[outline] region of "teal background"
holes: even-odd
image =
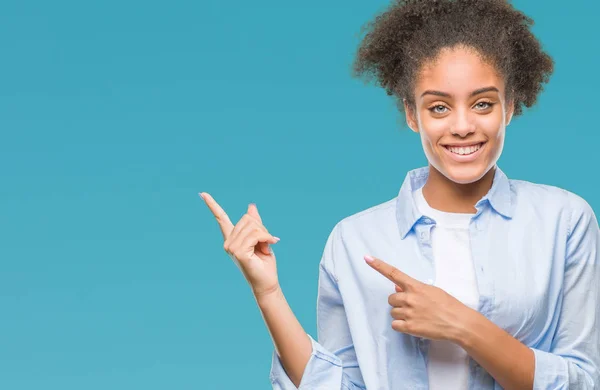
[[[318,263],[327,235],[339,219],[395,197],[407,171],[427,164],[417,136],[406,129],[393,101],[382,90],[350,78],[350,67],[362,25],[386,5],[387,1],[309,0],[303,2],[259,1],[100,1],[4,2],[0,6],[0,389],[268,389],[272,344],[245,280],[224,252],[219,229],[197,192],[208,191],[222,204],[235,224],[250,202],[256,202],[267,228],[282,239],[275,247],[281,282],[289,302],[307,331],[314,336]],[[510,125],[500,167],[512,178],[560,186],[583,196],[599,212],[600,202],[598,183],[598,68],[597,2],[589,0],[531,2],[522,0],[514,4],[536,20],[534,30],[556,62],[556,72],[536,106]]]

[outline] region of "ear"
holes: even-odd
[[[407,124],[412,131],[416,133],[419,133],[416,117],[414,110],[411,108],[406,99],[403,99],[404,110],[405,112]]]
[[[505,122],[505,126],[508,126],[510,123],[512,119],[514,111],[515,106],[514,105],[514,99],[511,99],[511,100],[507,102],[506,107]]]

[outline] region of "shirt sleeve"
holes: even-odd
[[[600,232],[597,220],[591,207],[587,202],[577,195],[570,193],[573,206],[569,234],[567,241],[563,299],[561,310],[555,335],[549,352],[532,348],[535,358],[534,389],[561,389],[596,390],[600,389],[600,307]]]
[[[335,275],[331,270],[334,250],[336,245],[337,225],[327,240],[319,268],[317,307],[317,320],[318,342],[308,335],[312,344],[312,352],[298,388],[291,382],[284,369],[277,352],[273,350],[270,378],[274,390],[298,390],[319,389],[362,390],[366,389],[358,364],[342,298]]]

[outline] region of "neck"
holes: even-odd
[[[466,184],[459,184],[449,179],[431,165],[429,165],[429,176],[423,188],[423,195],[428,204],[433,208],[441,211],[455,213],[476,213],[475,205],[491,188],[495,172],[495,167],[491,168],[482,178],[475,182]]]

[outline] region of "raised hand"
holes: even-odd
[[[275,255],[269,246],[278,242],[279,238],[272,236],[262,224],[262,220],[255,205],[250,203],[247,213],[242,216],[238,223],[234,226],[227,214],[215,200],[207,192],[199,194],[213,214],[221,230],[224,240],[223,248],[239,268],[250,285],[254,294],[258,298],[270,293],[277,291],[279,287]]]

